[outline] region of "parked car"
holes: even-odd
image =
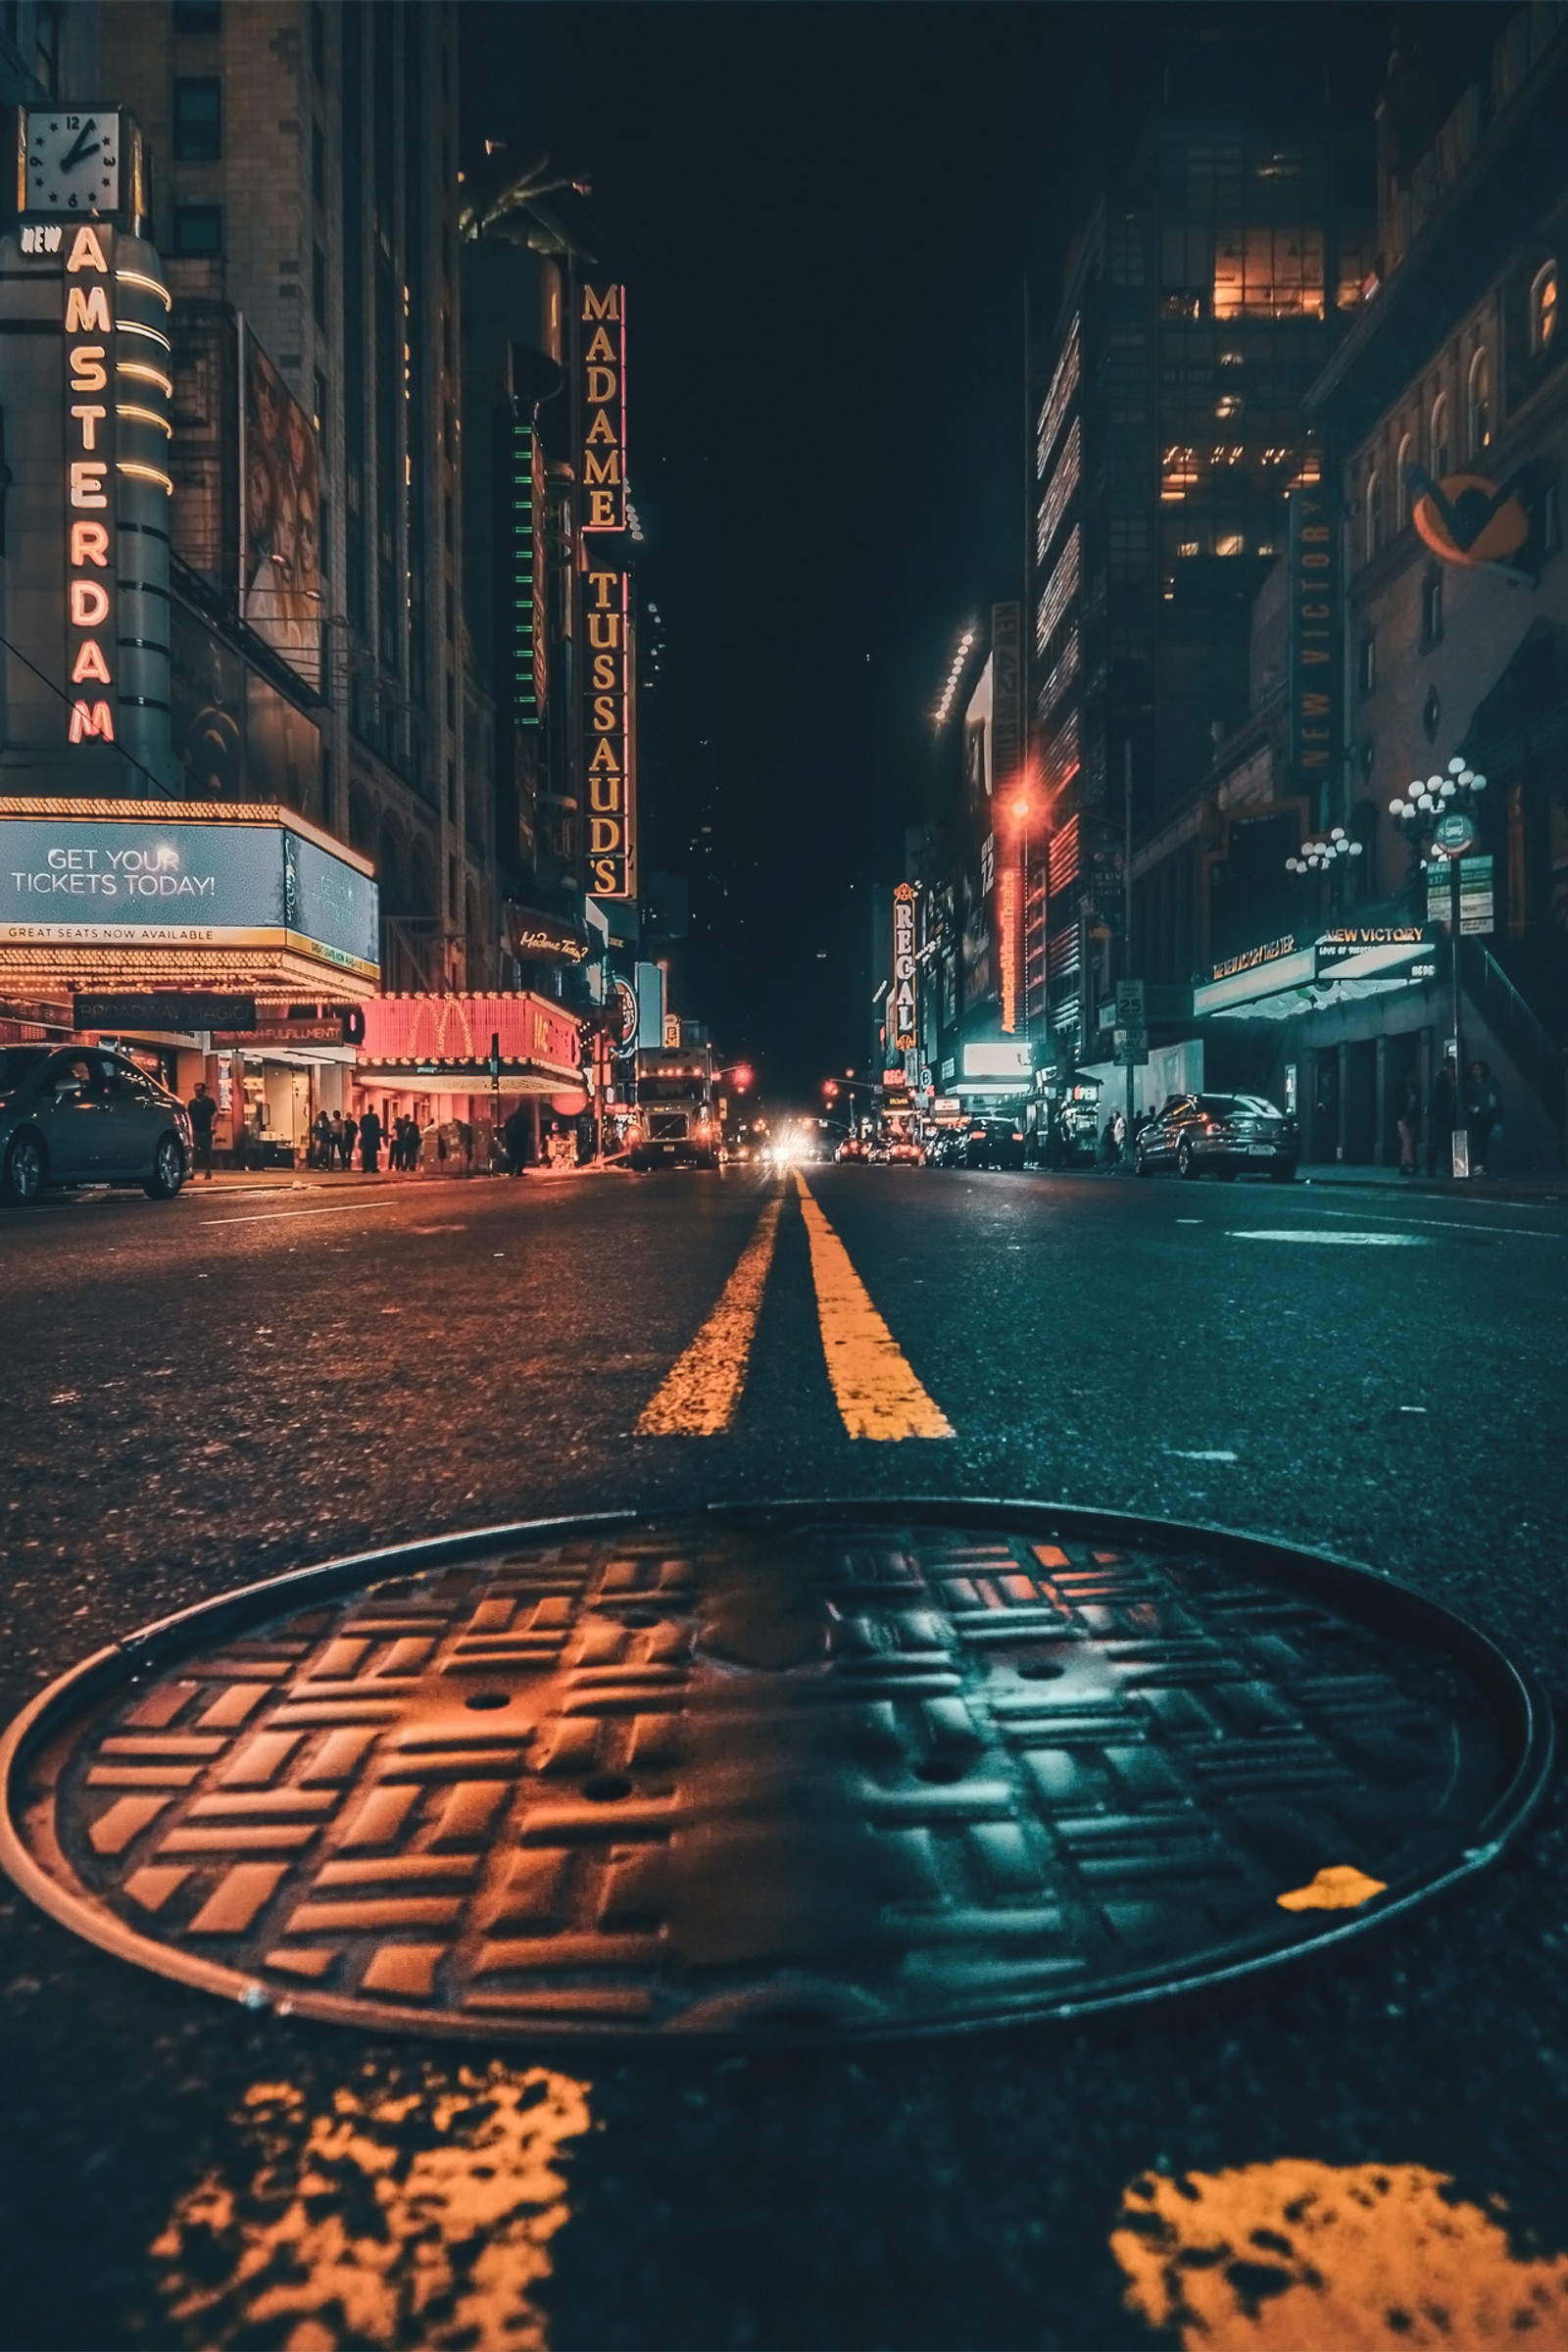
[[[926,1148],[926,1165],[931,1166],[951,1166],[961,1165],[963,1160],[965,1138],[963,1130],[945,1128],[937,1131],[930,1139]]]
[[[81,1047],[9,1046],[0,1049],[0,1197],[10,1206],[31,1205],[50,1185],[139,1185],[153,1200],[172,1200],[184,1183],[193,1156],[189,1116],[178,1099],[126,1058],[105,1050]]]
[[[887,1157],[889,1165],[906,1165],[922,1167],[927,1163],[924,1148],[916,1141],[907,1137],[892,1140],[888,1147]]]
[[[1140,1133],[1135,1147],[1137,1174],[1148,1177],[1166,1167],[1191,1180],[1207,1171],[1229,1181],[1244,1173],[1267,1174],[1275,1182],[1292,1182],[1296,1176],[1301,1149],[1297,1122],[1264,1098],[1249,1095],[1200,1094],[1173,1098]]]
[[[965,1134],[964,1163],[968,1168],[999,1167],[1022,1168],[1024,1162],[1024,1138],[1022,1130],[1009,1119],[979,1119],[972,1121]]]
[[[864,1163],[869,1155],[869,1147],[863,1139],[857,1137],[849,1137],[838,1146],[834,1154],[837,1163]]]

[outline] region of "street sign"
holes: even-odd
[[[1428,921],[1451,926],[1453,882],[1457,873],[1459,896],[1459,928],[1462,935],[1489,936],[1494,930],[1494,860],[1490,857],[1462,857],[1427,866]]]
[[[1144,1028],[1146,1021],[1145,982],[1140,979],[1124,979],[1117,983],[1115,993],[1115,1025],[1118,1030],[1138,1030]]]
[[[1140,1026],[1117,1026],[1113,1031],[1113,1057],[1116,1065],[1130,1067],[1146,1065],[1150,1059],[1149,1041],[1147,1028]]]
[[[1449,810],[1437,819],[1433,833],[1433,846],[1444,858],[1462,858],[1472,847],[1477,837],[1477,828],[1473,816],[1459,810]]]

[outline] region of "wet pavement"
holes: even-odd
[[[166,1207],[123,1198],[58,1202],[0,1228],[8,1447],[6,1716],[70,1662],[160,1616],[278,1570],[363,1546],[549,1513],[791,1495],[1016,1494],[1239,1526],[1368,1560],[1467,1617],[1568,1693],[1560,1595],[1568,1218],[1551,1204],[945,1171],[809,1170],[809,1191],[736,1175],[524,1186],[478,1182],[251,1197],[218,1187]],[[1562,2148],[1568,2073],[1566,1811],[1555,1788],[1516,1849],[1465,1890],[1316,1964],[1137,2014],[895,2045],[775,2054],[433,2045],[228,2004],[99,1953],[9,1892],[0,1908],[0,2018],[8,2106],[0,2339],[8,2345],[755,2347],[909,2347],[1568,2343]]]

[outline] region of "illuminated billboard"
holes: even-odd
[[[317,439],[312,421],[255,337],[242,327],[242,545],[241,614],[248,624],[309,684],[320,686],[319,484]]]
[[[128,970],[141,951],[187,951],[198,963],[206,951],[280,950],[292,960],[373,980],[378,972],[377,890],[368,863],[276,808],[224,808],[209,814],[186,803],[49,803],[0,801],[0,948],[13,965],[19,951],[33,951],[47,969],[81,960],[76,951],[123,950]]]
[[[962,1050],[962,1069],[965,1079],[1026,1077],[1033,1071],[1033,1048],[1028,1042],[998,1042],[966,1044]]]

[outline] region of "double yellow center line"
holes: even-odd
[[[797,1169],[796,1176],[807,1232],[824,1354],[835,1400],[850,1437],[884,1441],[952,1438],[954,1429],[917,1379],[862,1284],[842,1243]],[[666,1376],[635,1426],[638,1435],[716,1435],[729,1428],[739,1407],[784,1200],[771,1199],[709,1319]]]

